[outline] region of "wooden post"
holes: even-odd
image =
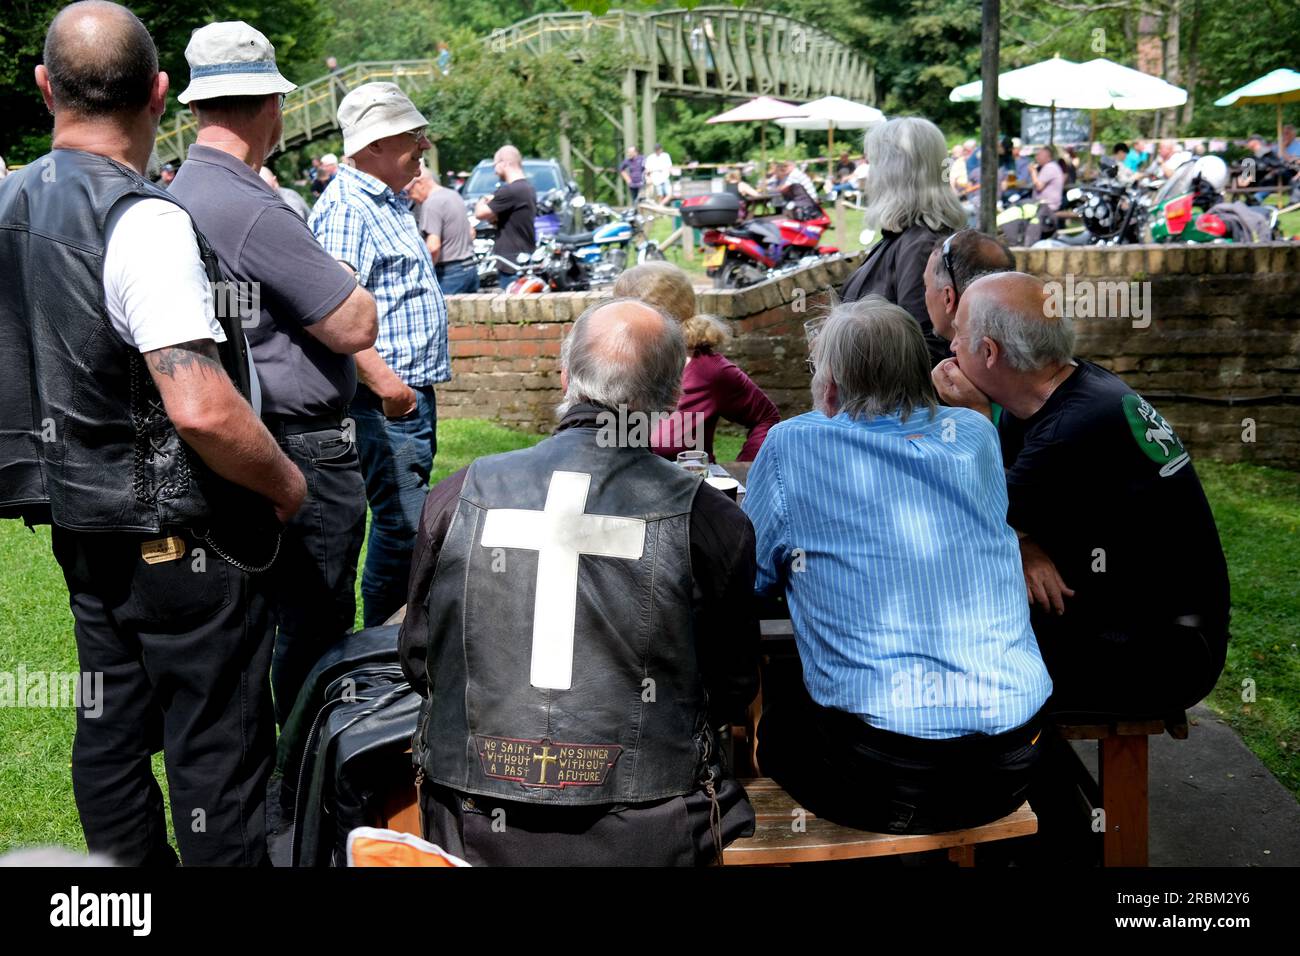
[[[636,124],[636,93],[637,87],[636,70],[629,69],[625,73],[623,84],[622,122],[623,150],[637,145]]]
[[[980,219],[981,229],[986,235],[995,236],[999,176],[998,157],[999,112],[998,81],[1000,34],[1000,0],[982,0],[981,78],[982,82],[981,125],[981,160]]]
[[[560,161],[567,175],[573,176],[571,144],[567,133],[562,131],[559,135],[559,145]]]
[[[653,73],[646,72],[642,78],[641,122],[642,122],[643,155],[648,156],[653,152],[656,142],[655,91],[655,78]]]
[[[623,150],[637,146],[636,123],[636,105],[637,75],[635,70],[629,69],[625,72],[623,85],[622,125]],[[619,185],[620,205],[630,200],[630,191],[620,174],[618,178]],[[617,155],[615,162],[615,167],[624,160],[625,155]]]
[[[1145,734],[1131,735],[1116,734],[1100,740],[1099,774],[1106,828],[1103,838],[1103,861],[1105,866],[1147,867],[1148,862],[1149,828],[1148,793],[1148,738]]]

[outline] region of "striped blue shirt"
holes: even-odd
[[[352,167],[342,166],[314,207],[308,224],[326,252],[354,267],[363,286],[376,298],[379,326],[376,347],[381,357],[405,384],[414,388],[450,380],[446,303],[437,282],[432,260],[407,203],[379,180]]]
[[[1016,534],[1006,523],[1008,500],[997,432],[985,417],[964,408],[940,408],[932,419],[923,409],[902,422],[897,415],[865,419],[809,413],[773,426],[750,472],[744,507],[755,526],[759,593],[785,589],[809,695],[819,704],[858,715],[874,727],[919,738],[949,738],[973,733],[998,734],[1023,725],[1042,707],[1052,687],[1032,632]]]

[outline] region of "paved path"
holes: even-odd
[[[1262,764],[1227,724],[1202,704],[1189,711],[1190,738],[1180,741],[1166,735],[1150,738],[1150,835],[1149,858],[1150,866],[1300,866],[1300,803]],[[1096,776],[1096,742],[1079,741],[1073,745]]]

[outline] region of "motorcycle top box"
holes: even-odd
[[[683,221],[686,225],[695,228],[702,228],[734,225],[739,219],[739,197],[732,193],[720,192],[685,200],[680,208]]]

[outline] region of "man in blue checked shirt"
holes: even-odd
[[[419,174],[421,156],[431,145],[425,135],[426,120],[394,83],[367,83],[350,92],[339,105],[338,117],[344,138],[344,150],[356,167],[341,166],[314,208],[309,225],[324,249],[354,271],[358,282],[371,292],[378,307],[379,331],[375,347],[355,354],[359,383],[351,408],[372,517],[362,584],[364,626],[379,625],[404,604],[411,559],[436,445],[435,383],[450,380],[446,308],[429,255],[401,190]]]
[[[937,406],[925,338],[907,312],[876,295],[835,307],[812,343],[814,411],[774,426],[752,468],[744,506],[756,530],[757,592],[785,591],[803,667],[803,683],[793,699],[777,700],[765,711],[758,728],[759,764],[808,810],[838,823],[881,832],[926,833],[976,825],[1002,817],[1024,802],[1041,747],[1039,713],[1053,688],[1032,632],[1016,534],[1006,523],[1007,494],[996,431],[986,418],[967,409]]]

